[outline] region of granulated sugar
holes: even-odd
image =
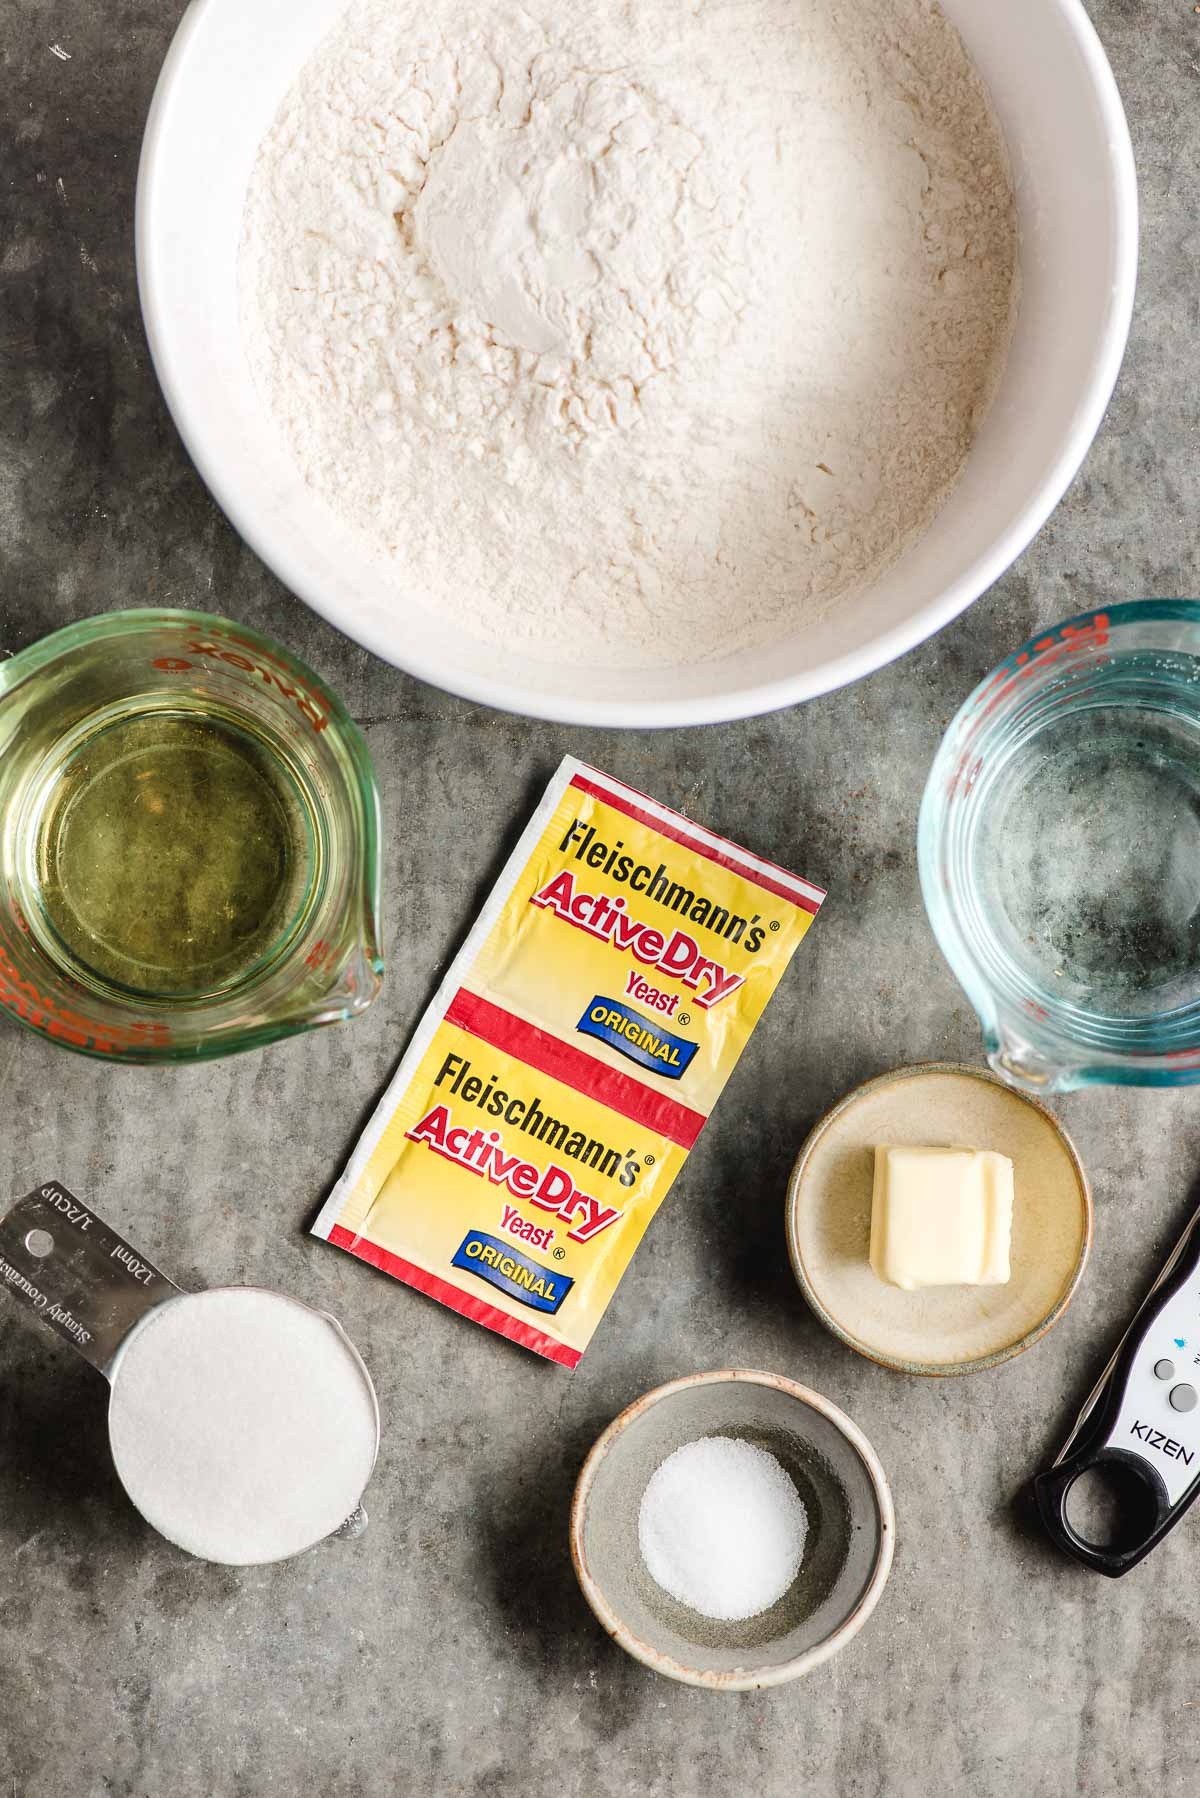
[[[733,1438],[705,1437],[682,1446],[661,1463],[646,1486],[639,1513],[639,1543],[644,1564],[655,1582],[680,1602],[709,1618],[727,1621],[744,1620],[767,1610],[787,1591],[802,1563],[808,1525],[806,1510],[790,1477],[775,1456],[755,1445]]]
[[[400,617],[420,603],[477,638],[533,654],[618,669],[706,659],[792,633],[868,582],[926,528],[958,475],[1007,354],[1015,290],[1015,214],[1001,130],[960,38],[930,0],[734,0],[683,8],[671,0],[605,0],[568,10],[547,0],[357,0],[296,81],[263,145],[247,194],[241,271],[247,352],[261,392],[307,482],[379,558],[379,587]]]
[[[110,1441],[117,1470],[134,1504],[159,1532],[198,1557],[236,1565],[273,1561],[307,1548],[341,1526],[356,1509],[371,1472],[378,1438],[375,1401],[358,1358],[338,1328],[327,1318],[282,1294],[251,1288],[225,1288],[183,1296],[154,1310],[129,1340],[117,1364],[109,1412]]]

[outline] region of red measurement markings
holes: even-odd
[[[168,1045],[172,1039],[169,1027],[159,1020],[134,1020],[125,1026],[108,1024],[57,1004],[21,973],[0,944],[0,1005],[45,1034],[79,1048],[94,1047],[98,1052],[109,1054],[135,1053]]]
[[[977,704],[982,718],[990,715],[1007,697],[1036,673],[1094,649],[1106,647],[1110,640],[1110,617],[1101,612],[1078,624],[1064,624],[1058,631],[1038,640],[1015,656],[998,671],[992,683],[982,691]]]
[[[1045,669],[1107,646],[1110,640],[1111,619],[1107,613],[1099,612],[1081,622],[1065,624],[1032,644],[1004,663],[976,699],[970,723],[973,738],[981,725],[1008,701],[1032,676],[1043,673]],[[967,748],[947,781],[947,798],[957,798],[969,793],[983,766],[983,758],[975,753],[973,743]],[[1064,702],[1072,696],[1064,694]]]
[[[229,634],[219,640],[215,630],[205,639],[196,639],[190,632],[182,645],[183,655],[157,657],[150,663],[157,671],[183,673],[193,668],[194,663],[186,658],[192,656],[213,658],[238,671],[256,677],[293,703],[300,714],[317,734],[329,727],[328,697],[309,683],[285,662],[245,639]],[[241,648],[252,650],[252,657],[240,653]],[[238,645],[238,650],[225,647],[226,642]],[[277,670],[282,668],[287,676],[286,680]]]

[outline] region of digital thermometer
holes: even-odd
[[[1117,1348],[1052,1466],[1035,1478],[1034,1487],[1042,1521],[1057,1545],[1088,1567],[1116,1578],[1137,1564],[1181,1518],[1200,1488],[1200,1209],[1193,1216]],[[1068,1495],[1079,1476],[1094,1467],[1118,1476],[1127,1498],[1118,1539],[1105,1547],[1087,1541],[1071,1526],[1066,1510]]]

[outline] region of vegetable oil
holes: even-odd
[[[149,709],[109,718],[75,744],[41,787],[33,849],[41,923],[91,981],[140,993],[176,997],[209,995],[239,982],[285,944],[301,916],[312,881],[315,843],[311,803],[276,746],[216,713],[191,709]]]

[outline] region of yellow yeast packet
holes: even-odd
[[[747,852],[634,790],[570,757],[565,758],[414,1035],[339,1184],[317,1218],[314,1233],[486,1326],[568,1367],[576,1366],[629,1260],[714,1105],[747,1039],[824,898],[824,890]]]

